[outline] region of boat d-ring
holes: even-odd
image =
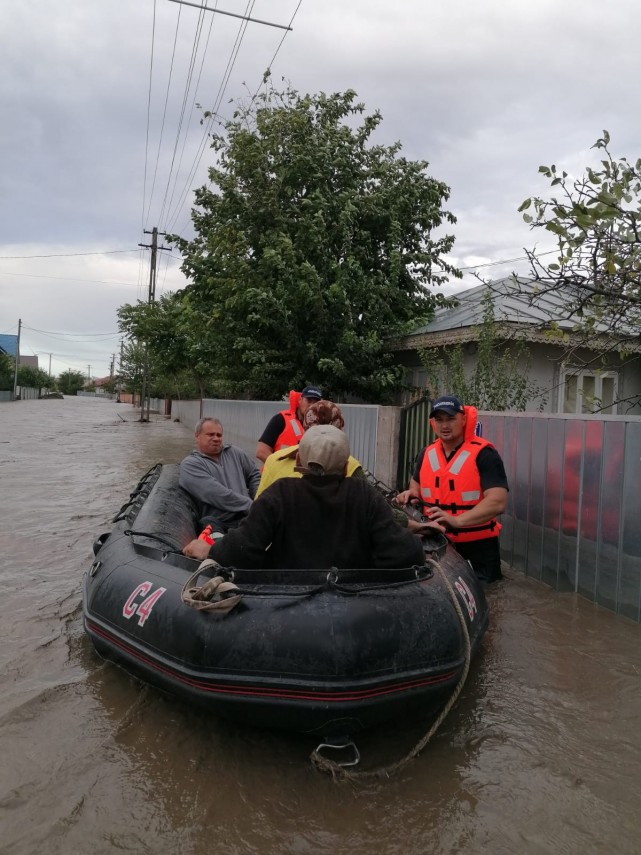
[[[102,565],[102,562],[99,560],[95,560],[89,569],[89,576],[92,577],[96,574]]]
[[[315,750],[316,753],[328,760],[335,762],[337,766],[344,767],[352,767],[358,765],[361,759],[359,750],[353,741],[347,737],[320,743]],[[352,750],[352,756],[342,760],[335,760],[323,754],[323,750],[337,751]]]
[[[337,570],[338,569],[334,568],[329,571],[327,575],[326,580],[329,585],[336,585],[339,579],[339,575]]]

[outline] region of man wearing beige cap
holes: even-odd
[[[281,478],[267,488],[253,504],[246,519],[209,549],[204,541],[192,541],[183,551],[190,557],[202,559],[209,557],[223,565],[244,568],[304,569],[405,567],[424,563],[424,554],[420,539],[397,524],[385,499],[364,480],[345,477],[350,452],[347,434],[332,425],[316,425],[305,431],[298,448],[297,466],[303,478]]]

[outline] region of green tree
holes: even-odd
[[[246,108],[240,106],[211,144],[218,160],[209,173],[211,186],[198,189],[192,217],[196,235],[193,239],[170,236],[183,253],[183,270],[191,282],[187,292],[192,318],[205,345],[201,363],[224,394],[274,399],[290,388],[314,381],[335,398],[352,393],[369,400],[386,400],[401,386],[403,369],[386,347],[387,341],[428,320],[436,307],[448,302],[432,288],[459,274],[446,260],[455,239],[441,228],[456,221],[443,207],[450,188],[426,174],[427,162],[408,160],[400,155],[401,145],[374,144],[371,139],[383,120],[378,112],[367,115],[353,92],[307,95],[288,89],[280,94],[271,90]]]
[[[550,198],[532,197],[525,200],[519,209],[533,229],[542,229],[556,237],[559,252],[549,262],[537,257],[534,251],[528,252],[531,274],[536,286],[531,298],[540,308],[546,295],[555,309],[550,325],[552,332],[576,354],[577,346],[588,346],[605,360],[615,354],[624,356],[641,348],[641,158],[631,163],[624,157],[614,158],[609,150],[610,136],[606,130],[593,146],[602,156],[599,167],[587,167],[583,175],[575,179],[554,166],[539,166],[539,172],[549,179],[553,194]],[[571,322],[563,330],[560,321]],[[515,288],[521,288],[519,280],[515,277]]]
[[[129,341],[124,345],[120,362],[119,375],[125,391],[133,393],[141,393],[144,373],[145,362],[147,358],[144,345],[136,341]],[[153,374],[148,368],[147,378],[150,383]]]
[[[489,286],[483,297],[483,322],[474,331],[477,347],[475,363],[471,372],[465,370],[464,352],[461,343],[448,349],[446,356],[441,348],[427,348],[420,351],[420,356],[427,373],[428,385],[432,397],[448,393],[455,394],[468,405],[473,405],[482,410],[499,411],[524,411],[529,401],[540,399],[542,407],[545,402],[542,388],[529,379],[530,365],[529,351],[525,342],[517,338],[507,339],[505,333],[501,331],[495,320],[492,293]]]
[[[58,390],[64,394],[71,395],[75,395],[84,388],[86,381],[86,375],[79,371],[72,371],[70,368],[68,371],[61,373],[58,377],[56,382]]]
[[[13,358],[8,354],[0,351],[0,390],[6,391],[9,390],[13,390],[14,382],[15,363]]]
[[[33,366],[25,365],[18,365],[18,385],[35,389],[49,388],[53,386],[54,382],[52,378],[43,370]]]
[[[118,311],[120,330],[126,334],[130,341],[140,341],[146,343],[149,362],[160,394],[172,397],[201,396],[214,391],[216,371],[215,327],[205,325],[205,319],[211,310],[193,305],[197,297],[189,288],[181,292],[164,294],[158,302],[152,304],[140,301],[136,305],[124,304]]]

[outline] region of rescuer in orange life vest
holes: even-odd
[[[508,484],[503,462],[498,452],[490,442],[475,435],[477,407],[465,406],[455,396],[445,395],[433,402],[429,420],[438,439],[420,453],[408,490],[399,494],[395,500],[400,506],[412,501],[422,503],[424,515],[431,521],[439,523],[445,527],[448,538],[462,556],[469,561],[481,581],[491,582],[502,578],[498,537],[501,526],[495,517],[504,511],[507,502]]]
[[[292,390],[289,394],[289,408],[282,410],[271,418],[259,439],[255,455],[263,464],[269,455],[282,448],[298,445],[303,434],[302,419],[310,405],[322,399],[322,393],[317,387],[307,386],[300,392]]]

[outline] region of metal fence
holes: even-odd
[[[202,415],[218,417],[223,424],[225,432],[225,440],[239,446],[253,455],[256,449],[257,441],[271,417],[288,406],[284,401],[266,402],[208,399],[202,399]],[[345,430],[349,436],[351,452],[362,464],[366,468],[374,473],[376,465],[376,457],[378,422],[378,406],[340,404],[345,421]]]
[[[641,621],[641,503],[639,497],[641,478],[641,417],[481,413],[482,435],[495,444],[504,460],[510,484],[508,507],[502,518],[501,548],[503,558],[515,568],[560,590],[573,591],[636,621]]]

